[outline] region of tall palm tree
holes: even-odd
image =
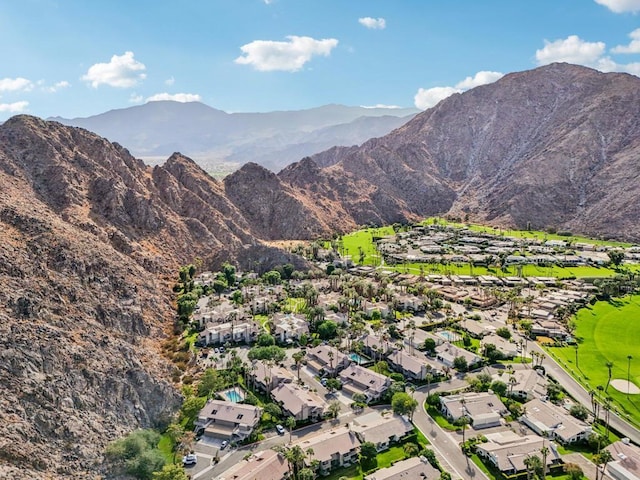
[[[541,449],[542,457],[543,455],[542,464],[542,480],[546,480],[547,464],[547,457],[550,452],[549,448],[545,446],[544,445]]]
[[[607,361],[606,364],[606,366],[608,370],[608,378],[607,383],[605,387],[605,392],[607,392],[611,380],[612,374],[612,369],[614,365],[615,364],[611,361]]]
[[[297,376],[299,384],[300,382],[300,366],[305,356],[305,354],[301,351],[296,351],[292,356],[293,359],[295,363],[297,371]]]
[[[630,389],[630,364],[633,357],[631,356],[633,355],[628,355],[627,358],[628,362],[627,379],[627,397],[629,397]]]
[[[292,441],[292,430],[295,428],[296,424],[296,420],[293,416],[288,416],[285,421],[285,424],[289,431],[289,443],[293,442]]]
[[[603,407],[605,411],[606,433],[607,439],[609,438],[610,420],[610,411],[612,407],[611,401],[612,399],[611,397],[607,397],[605,400]]]

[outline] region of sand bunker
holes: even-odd
[[[610,385],[619,391],[626,394],[627,392],[630,394],[640,394],[640,389],[634,384],[626,380],[620,379],[613,379],[610,383]]]

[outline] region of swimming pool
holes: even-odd
[[[350,359],[355,362],[359,365],[367,362],[367,359],[366,359],[358,354],[356,353],[352,353],[348,355]]]
[[[437,333],[440,337],[441,337],[450,342],[455,341],[458,337],[459,336],[454,333],[449,331],[441,331]]]
[[[234,403],[239,403],[245,400],[245,393],[239,386],[234,388],[230,389],[224,391],[218,392],[218,395],[227,400]]]

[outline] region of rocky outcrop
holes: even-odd
[[[553,64],[533,70],[507,75],[498,81],[448,98],[385,137],[367,142],[360,147],[336,148],[313,157],[333,175],[329,187],[345,188],[339,180],[351,174],[357,181],[349,188],[357,198],[367,198],[365,207],[387,221],[400,210],[407,217],[447,213],[476,220],[520,227],[555,228],[599,236],[640,240],[640,228],[636,221],[640,194],[635,179],[640,173],[637,160],[640,143],[637,133],[640,122],[636,107],[640,101],[640,78],[626,74],[602,73],[583,67],[566,64]],[[295,165],[280,174],[289,179],[300,177],[293,172],[300,165]],[[358,216],[363,208],[347,207],[351,215]],[[372,194],[378,186],[381,192],[377,197]]]
[[[175,411],[181,399],[168,381],[172,369],[159,353],[159,345],[173,326],[169,281],[179,265],[201,258],[206,266],[215,267],[225,260],[263,271],[286,261],[307,269],[303,261],[267,244],[265,240],[314,239],[368,223],[383,224],[446,213],[515,226],[553,227],[573,232],[640,240],[640,193],[638,183],[640,79],[624,74],[605,74],[573,65],[553,65],[507,76],[495,83],[452,96],[385,137],[371,140],[360,147],[335,149],[287,167],[277,175],[256,164],[248,164],[219,183],[189,159],[176,152],[163,166],[147,167],[123,148],[87,131],[27,116],[17,116],[0,125],[0,440],[0,478],[89,478],[99,472],[105,444],[132,429],[154,425]]]

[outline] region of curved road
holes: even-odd
[[[427,413],[425,409],[426,392],[417,389],[413,397],[419,402],[419,407],[414,414],[413,419],[414,424],[429,440],[434,450],[439,461],[444,469],[450,472],[453,479],[476,480],[489,480],[487,476],[462,452],[457,438],[437,425],[437,424]]]
[[[580,384],[566,371],[544,350],[534,342],[528,340],[529,352],[532,348],[536,351],[545,355],[544,367],[547,375],[552,377],[561,384],[564,389],[577,401],[581,403],[591,411],[591,399],[589,394],[581,384]],[[631,425],[614,412],[610,412],[609,422],[611,427],[620,433],[623,437],[627,437],[636,444],[640,446],[640,430]],[[602,413],[599,417],[604,420]]]

